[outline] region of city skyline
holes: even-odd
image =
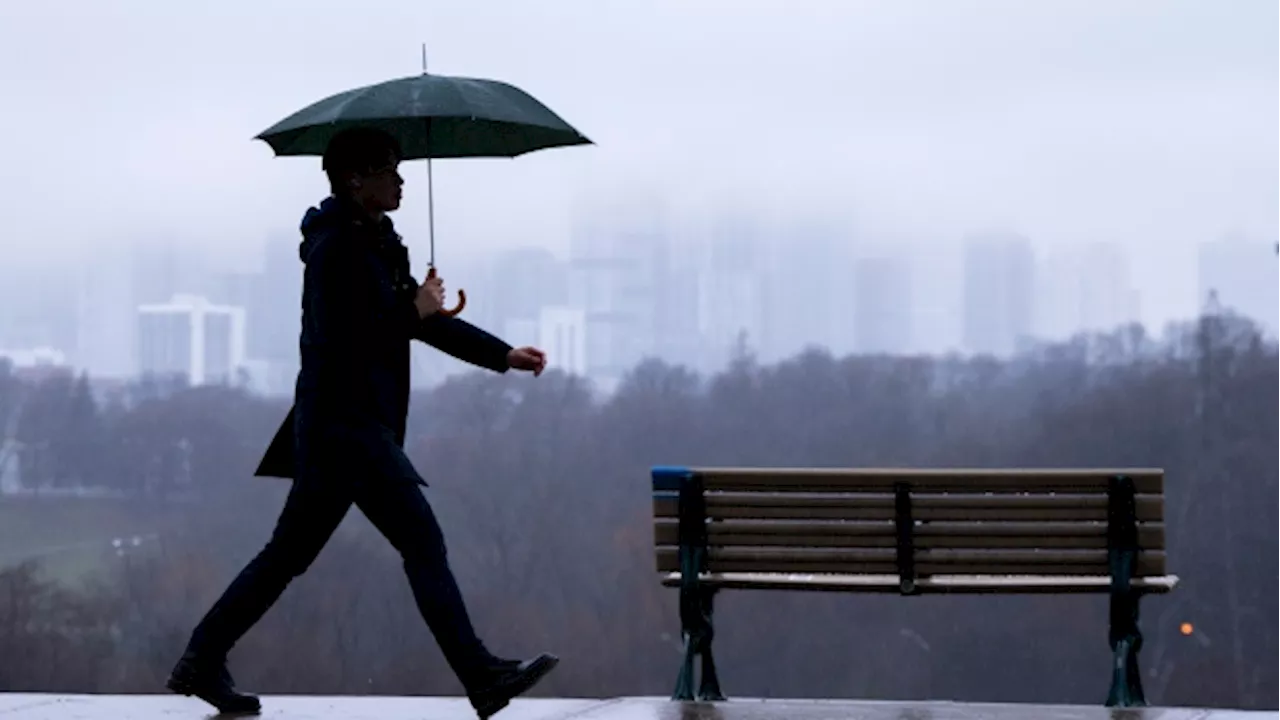
[[[785,273],[775,270],[778,244],[762,231],[744,245],[742,227],[727,226],[718,234],[693,238],[655,224],[644,231],[598,232],[564,255],[541,248],[515,248],[457,262],[463,276],[450,287],[468,287],[473,299],[467,316],[516,342],[547,345],[552,367],[587,376],[607,393],[642,357],[656,357],[709,374],[723,368],[742,337],[763,360],[775,361],[814,346],[836,353],[1010,353],[1032,340],[1062,340],[1078,332],[1108,331],[1141,319],[1142,296],[1133,280],[1128,255],[1120,244],[1103,242],[1037,253],[1032,239],[1015,233],[981,232],[962,238],[953,293],[936,288],[937,257],[913,255],[909,247],[857,242],[836,232],[809,227],[806,244],[784,250],[792,260]],[[159,366],[146,359],[139,315],[160,304],[209,302],[240,318],[235,359],[218,360],[236,366],[252,387],[275,394],[290,393],[296,368],[297,298],[302,264],[279,236],[263,244],[264,261],[256,272],[224,271],[177,252],[138,252],[116,258],[132,272],[94,274],[62,313],[52,312],[46,331],[27,334],[43,341],[26,343],[10,322],[0,326],[0,352],[19,364],[61,364],[102,377],[133,377]],[[1258,321],[1273,338],[1276,332],[1275,301],[1267,317],[1267,294],[1276,295],[1276,275],[1256,260],[1268,257],[1262,244],[1232,233],[1200,243],[1195,302],[1202,304],[1209,287],[1217,288],[1220,303]],[[421,350],[415,353],[415,385],[429,385],[466,368],[449,359]],[[950,318],[931,310],[923,295],[952,295]],[[186,334],[175,343],[195,342]]]

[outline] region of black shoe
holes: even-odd
[[[501,661],[487,670],[484,677],[473,687],[468,690],[468,697],[481,720],[486,720],[493,715],[507,706],[512,699],[530,690],[558,664],[559,660],[556,656],[544,653],[531,660],[525,661]]]
[[[261,710],[260,700],[255,696],[236,692],[233,681],[224,661],[204,662],[189,652],[179,660],[166,684],[168,689],[179,694],[196,697],[215,707],[221,714],[258,714]]]

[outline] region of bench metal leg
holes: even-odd
[[[1137,656],[1144,642],[1138,623],[1141,594],[1132,589],[1127,592],[1113,594],[1111,598],[1111,624],[1109,641],[1113,652],[1112,681],[1106,704],[1109,707],[1143,707],[1147,705],[1142,685]]]
[[[713,622],[715,589],[704,589],[701,593],[701,606],[705,620],[703,641],[700,648],[702,661],[701,666],[701,680],[698,696],[699,700],[711,702],[726,700],[721,691],[712,651],[712,641],[714,637],[714,629]]]
[[[679,607],[684,654],[672,699],[679,701],[694,700],[694,657],[700,650],[704,636],[703,627],[711,621],[703,615],[700,598],[702,588],[698,578],[699,571],[703,564],[706,552],[704,548],[689,547],[682,544],[680,551],[680,561],[682,576],[679,592]]]
[[[695,699],[709,702],[726,700],[721,690],[712,650],[714,636],[713,613],[713,600],[716,590],[709,588],[698,588],[691,593],[682,593],[682,611],[687,600],[693,613],[682,612],[684,648],[684,655],[672,699],[679,701],[691,701]],[[694,691],[694,663],[696,655],[701,657],[701,680],[695,697]]]
[[[691,637],[685,633],[684,638],[684,655],[677,679],[676,685],[672,695],[672,701],[690,701],[694,699],[693,682],[694,665],[693,664],[694,650]]]
[[[725,699],[721,691],[712,651],[712,644],[714,637],[714,610],[713,599],[717,589],[703,586],[696,580],[697,574],[689,573],[691,581],[682,583],[680,590],[680,611],[684,644],[684,655],[672,699],[679,701],[695,700],[694,685],[694,656],[701,656],[701,681],[695,698],[704,701],[720,701]],[[706,550],[688,550],[686,561],[698,568],[703,560],[698,555]]]
[[[1124,476],[1110,478],[1108,489],[1108,561],[1111,579],[1110,602],[1109,642],[1113,653],[1112,681],[1106,704],[1109,707],[1141,707],[1146,705],[1137,658],[1143,639],[1138,625],[1141,591],[1132,587],[1139,551],[1136,522],[1135,488],[1131,478]]]

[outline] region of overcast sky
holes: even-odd
[[[293,233],[303,209],[327,190],[315,158],[276,158],[252,136],[297,109],[333,92],[419,71],[421,42],[427,42],[433,72],[505,79],[532,93],[599,144],[503,160],[447,160],[436,167],[440,253],[530,244],[565,249],[574,218],[623,209],[696,226],[728,213],[747,213],[772,223],[822,217],[866,238],[901,237],[952,248],[965,233],[993,226],[1024,232],[1042,246],[1118,240],[1133,252],[1145,304],[1176,304],[1191,280],[1194,243],[1236,229],[1269,244],[1278,236],[1278,13],[1276,0],[992,1],[933,0],[732,2],[563,0],[473,2],[285,0],[0,2],[0,184],[5,212],[4,257],[84,256],[85,247],[170,239],[205,248],[254,249],[271,233]],[[396,219],[417,254],[425,224],[424,169],[408,166],[408,204]]]

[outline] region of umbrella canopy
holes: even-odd
[[[545,148],[591,144],[587,138],[529,94],[509,84],[492,80],[444,76],[424,73],[334,94],[293,114],[256,136],[270,145],[277,156],[322,155],[332,137],[348,127],[375,127],[392,135],[400,143],[404,160],[469,157],[514,157]]]
[[[431,161],[436,158],[487,157],[514,157],[545,148],[591,144],[591,141],[526,92],[506,83],[492,80],[434,75],[425,72],[425,48],[423,73],[346,91],[327,97],[295,113],[256,136],[270,145],[277,156],[323,156],[333,136],[354,126],[380,129],[396,139],[404,160],[426,159],[428,172],[429,278],[435,276],[434,202],[432,196]],[[460,303],[454,308],[440,311],[447,315],[457,315],[467,303],[465,293],[459,290]]]

